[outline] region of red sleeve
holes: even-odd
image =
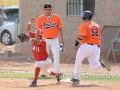
[[[29,35],[30,37],[31,38],[35,38],[34,33],[35,32],[30,31]]]
[[[84,25],[81,25],[79,28],[79,30],[78,35],[82,35],[86,36],[87,35],[87,31]]]

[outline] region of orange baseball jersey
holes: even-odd
[[[58,37],[58,28],[59,30],[62,26],[62,23],[58,15],[54,14],[51,15],[51,18],[47,18],[44,14],[40,16],[39,16],[36,23],[36,28],[41,28],[43,31],[44,32],[43,35],[44,38],[54,38]]]
[[[40,40],[41,43],[41,45],[40,45],[33,43],[32,46],[32,50],[34,58],[38,61],[45,60],[48,58],[48,54],[46,50],[46,43],[44,39]],[[34,32],[32,32],[30,31],[29,35],[31,38],[35,38],[35,37],[34,34],[35,36]]]
[[[79,30],[78,35],[84,35],[84,37],[82,41],[81,42],[82,44],[87,43],[98,45],[100,46],[100,45],[101,31],[100,26],[96,23],[92,21],[88,22],[87,22],[83,24],[79,27]]]

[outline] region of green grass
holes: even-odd
[[[8,73],[0,72],[0,78],[19,78],[28,79],[33,78],[34,74],[32,73]]]
[[[113,75],[102,75],[96,74],[98,75],[88,75],[90,76],[86,75],[81,75],[81,80],[84,81],[94,81],[109,82],[120,82],[120,77],[118,74],[117,76]],[[27,73],[29,72],[23,73],[12,73],[0,72],[0,78],[8,78],[23,79],[33,79],[34,75],[34,73]],[[62,79],[71,78],[74,76],[69,74],[64,74],[62,78]],[[44,78],[39,77],[39,79],[47,79],[56,80],[56,78],[52,76],[48,76]]]
[[[22,79],[33,79],[34,77],[34,73],[27,73],[29,72],[23,73],[12,73],[0,72],[0,78],[9,78]],[[44,77],[40,77],[40,76],[39,74],[39,79],[54,79],[52,80],[57,79],[55,77],[51,76]]]
[[[118,75],[112,74],[102,74],[104,75],[100,74],[95,74],[91,75],[93,74],[89,75],[82,74],[81,76],[81,80],[84,81],[94,81],[107,82],[120,82],[120,75],[116,74]],[[74,76],[69,74],[64,77],[63,78],[63,79],[68,78],[72,78]]]
[[[86,77],[82,77],[81,80],[86,81],[95,81],[108,82],[120,82],[120,77],[108,76],[104,76],[104,75],[100,77],[99,76],[97,77],[98,76],[93,77],[95,76],[91,77],[93,76],[89,77],[85,78]]]

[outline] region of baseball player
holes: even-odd
[[[100,45],[101,31],[100,26],[96,23],[92,21],[91,22],[92,17],[92,13],[89,11],[84,11],[82,14],[82,18],[84,23],[81,26],[80,24],[78,35],[77,40],[81,45],[78,50],[76,57],[75,65],[74,70],[74,78],[73,78],[70,80],[76,83],[79,83],[80,81],[80,74],[81,74],[80,70],[82,63],[82,61],[86,58],[87,58],[91,68],[95,70],[97,70],[103,67],[104,68],[105,68],[109,71],[111,70],[108,64],[104,61],[99,61],[100,57]]]
[[[60,73],[56,73],[52,71],[48,70],[48,69],[50,66],[52,62],[48,55],[47,51],[46,50],[46,43],[44,39],[42,38],[43,34],[43,30],[41,29],[36,29],[35,33],[34,31],[33,33],[30,29],[31,23],[35,21],[35,19],[33,16],[28,23],[28,25],[26,27],[26,31],[27,33],[30,37],[30,39],[29,39],[32,43],[32,49],[33,55],[36,61],[35,66],[35,72],[34,79],[31,84],[30,87],[34,87],[37,86],[37,81],[40,70],[44,75],[52,75],[56,77],[58,82],[59,82],[61,78],[61,74]]]
[[[57,14],[53,14],[52,12],[52,8],[51,4],[45,4],[44,7],[44,14],[38,17],[37,21],[36,22],[36,28],[40,28],[43,29],[43,38],[44,38],[46,42],[47,51],[49,54],[49,49],[51,49],[53,54],[54,62],[54,69],[55,69],[54,71],[59,73],[60,71],[60,64],[59,66],[60,60],[59,45],[58,38],[58,34],[60,34],[61,38],[60,44],[61,42],[64,46],[64,43],[62,29],[63,25],[62,27],[62,23],[58,15]]]

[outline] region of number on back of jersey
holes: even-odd
[[[93,29],[95,28],[91,29],[92,35],[93,36],[98,36],[98,29],[96,28],[97,29]]]

